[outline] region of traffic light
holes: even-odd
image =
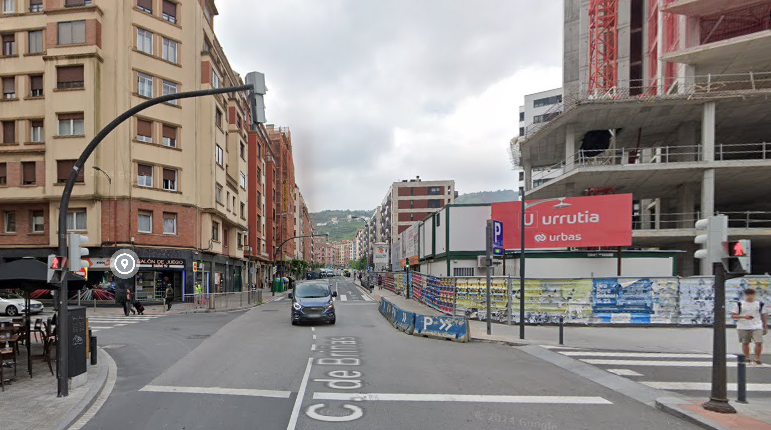
[[[72,272],[77,272],[81,270],[85,267],[82,263],[81,258],[89,255],[89,250],[81,245],[89,241],[88,237],[82,235],[70,233],[68,237],[69,242],[68,251],[70,265],[69,270]]]
[[[47,275],[47,283],[57,283],[61,282],[61,276],[66,270],[67,258],[51,254],[48,256]]]
[[[751,240],[738,240],[736,241],[726,241],[725,244],[726,257],[723,258],[723,263],[727,273],[732,274],[747,274],[751,273]]]
[[[697,251],[694,255],[696,259],[703,259],[711,263],[721,263],[725,254],[723,243],[727,241],[728,219],[726,215],[717,215],[705,219],[701,219],[696,222],[695,227],[697,231],[703,232],[695,237],[694,243],[703,245],[703,249]]]

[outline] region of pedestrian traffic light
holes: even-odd
[[[89,240],[86,236],[71,233],[67,235],[69,240],[68,252],[70,265],[69,270],[72,272],[77,272],[88,266],[82,265],[81,258],[89,255],[89,250],[81,245],[85,243]]]
[[[711,263],[721,263],[725,254],[723,243],[727,241],[728,219],[726,215],[718,215],[703,219],[698,220],[695,224],[695,229],[703,234],[699,234],[694,238],[694,243],[701,244],[704,248],[695,252],[694,256],[698,259],[704,259]]]
[[[62,274],[66,269],[67,258],[51,254],[48,256],[47,275],[47,283],[57,283],[61,282],[61,278]]]
[[[723,263],[727,273],[732,274],[747,274],[751,273],[751,240],[738,240],[736,241],[728,241],[724,242],[726,255],[723,259]]]

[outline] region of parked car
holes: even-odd
[[[0,292],[0,313],[3,313],[9,316],[14,316],[19,315],[25,312],[25,299],[21,296],[17,294],[5,292]],[[41,312],[45,309],[41,302],[34,300],[30,300],[30,314],[36,314]]]
[[[292,325],[296,325],[301,322],[313,322],[320,321],[335,324],[336,320],[336,316],[333,298],[337,296],[337,292],[332,290],[328,281],[315,280],[298,283],[295,287],[294,293],[289,293],[287,297],[291,299],[291,319]]]

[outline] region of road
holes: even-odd
[[[99,340],[118,364],[116,386],[98,413],[82,428],[86,429],[329,429],[532,429],[536,430],[579,429],[694,429],[698,428],[516,349],[502,345],[473,343],[465,344],[415,337],[397,331],[378,313],[377,302],[370,300],[346,278],[336,277],[329,281],[338,288],[337,325],[291,326],[288,299],[275,301],[245,312],[181,315],[172,315],[118,327],[99,333]]]

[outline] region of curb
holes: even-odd
[[[96,382],[90,388],[82,400],[75,405],[61,418],[55,423],[44,430],[64,430],[68,428],[76,422],[94,403],[106,385],[111,360],[107,358],[106,352],[99,348],[98,353],[100,362],[103,363],[98,372],[96,378]]]
[[[680,405],[692,404],[691,403],[683,399],[671,397],[663,397],[655,399],[655,407],[660,410],[683,420],[707,429],[714,430],[732,430],[697,414],[681,408]]]
[[[487,339],[481,338],[471,337],[469,342],[474,343],[480,343],[493,344],[510,346],[515,347],[520,347],[532,345],[530,343],[518,342],[501,340]]]

